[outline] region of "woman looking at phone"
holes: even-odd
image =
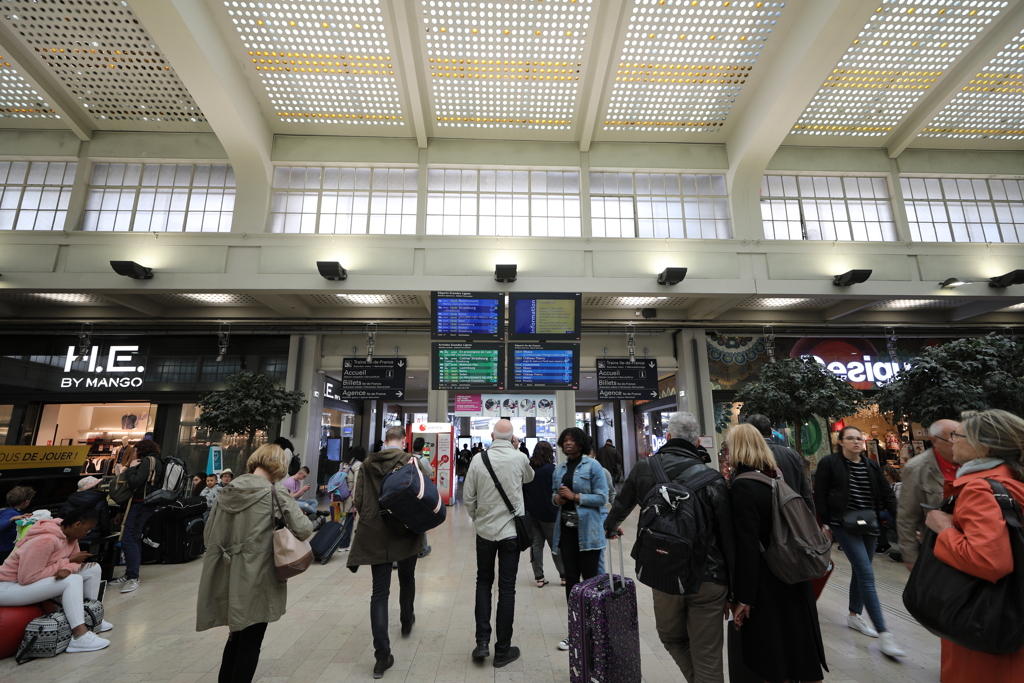
[[[70,653],[96,651],[107,647],[111,642],[88,630],[85,624],[84,599],[97,600],[102,572],[96,563],[87,562],[90,554],[80,550],[78,540],[87,535],[97,524],[99,514],[95,506],[86,506],[72,511],[62,519],[49,519],[36,522],[16,545],[12,553],[0,568],[0,606],[27,606],[60,596],[61,603],[72,631],[72,639],[66,651]],[[104,620],[97,632],[109,631],[113,626]]]

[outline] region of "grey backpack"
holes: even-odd
[[[794,584],[819,578],[825,575],[829,567],[831,543],[824,534],[802,497],[787,485],[781,477],[774,480],[759,472],[744,472],[733,479],[751,479],[772,486],[772,533],[770,547],[761,549],[769,568],[776,577],[787,584]]]

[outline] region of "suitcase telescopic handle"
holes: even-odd
[[[620,562],[621,578],[619,592],[625,592],[625,569],[622,536],[617,537]],[[609,552],[608,562],[607,562],[610,587],[613,593],[616,593],[613,570],[613,564]]]

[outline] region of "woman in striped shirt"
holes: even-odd
[[[877,512],[884,509],[896,520],[897,501],[878,464],[866,456],[863,434],[857,427],[844,427],[839,434],[840,450],[825,457],[819,462],[815,478],[814,498],[819,520],[830,527],[835,539],[842,547],[851,565],[852,576],[849,594],[848,626],[870,637],[879,637],[881,653],[892,657],[906,656],[904,652],[895,642],[891,633],[887,631],[876,590],[872,565],[879,529]],[[865,607],[875,628],[870,627],[860,616]]]

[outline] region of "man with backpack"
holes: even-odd
[[[132,493],[122,523],[121,547],[125,558],[125,573],[121,578],[110,580],[109,585],[121,587],[120,593],[131,593],[140,586],[141,546],[143,532],[149,519],[157,509],[158,505],[145,503],[146,498],[163,487],[165,476],[165,468],[159,445],[152,440],[144,439],[135,444],[135,459],[121,476]]]
[[[722,476],[705,465],[697,449],[700,428],[694,414],[679,411],[669,419],[667,430],[667,442],[654,456],[641,460],[632,468],[605,522],[605,531],[609,537],[622,536],[619,526],[638,504],[649,503],[659,484],[679,485],[693,492],[695,508],[693,518],[700,520],[699,527],[686,529],[694,538],[678,540],[703,549],[697,558],[703,566],[702,575],[677,579],[683,590],[670,593],[652,587],[656,626],[660,639],[689,683],[721,683],[724,679],[723,661],[724,627],[723,617],[727,599],[731,596],[731,579],[734,567],[735,549],[728,484]],[[663,470],[667,481],[659,481],[658,470]],[[666,565],[678,558],[666,557]],[[645,582],[642,573],[638,573],[638,580]]]
[[[746,423],[751,425],[759,431],[776,461],[786,484],[801,496],[810,511],[814,512],[813,494],[804,464],[804,458],[793,449],[774,442],[772,425],[770,419],[760,414],[752,414],[745,418]]]

